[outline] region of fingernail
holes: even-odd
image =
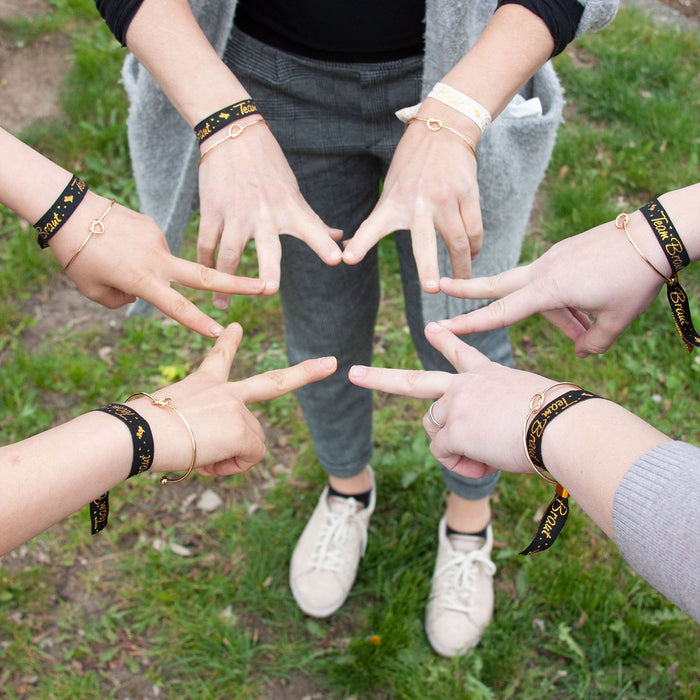
[[[367,371],[367,367],[358,365],[355,365],[350,368],[348,377],[353,378],[360,378],[366,375]]]
[[[337,364],[337,359],[333,356],[328,356],[326,357],[320,358],[319,362],[323,368],[328,369],[334,369]]]
[[[424,284],[424,286],[425,290],[429,292],[429,291],[434,290],[436,291],[439,290],[439,282],[436,280],[432,279],[430,280],[426,280]]]
[[[279,287],[278,281],[274,280],[267,280],[264,285],[264,291],[269,293],[273,293],[277,291]]]
[[[344,261],[349,263],[353,263],[357,261],[357,256],[354,252],[350,250],[350,251],[346,249],[343,254],[342,256]]]
[[[343,258],[343,252],[338,249],[336,249],[333,253],[330,259],[334,262],[340,262]]]
[[[210,324],[209,331],[212,337],[219,337],[222,333],[224,329],[220,324],[216,323],[211,325]]]
[[[426,331],[431,332],[437,332],[442,329],[441,328],[440,326],[437,322],[433,321],[429,323],[428,323],[426,327]]]
[[[213,305],[217,308],[223,310],[227,309],[228,305],[228,301],[224,299],[216,299],[213,301]]]

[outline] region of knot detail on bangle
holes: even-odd
[[[196,439],[189,423],[182,413],[175,407],[171,404],[171,398],[157,399],[151,395],[145,392],[136,392],[128,397],[126,401],[142,396],[151,400],[153,406],[164,408],[168,408],[175,412],[175,413],[183,423],[189,435],[191,443],[192,451],[191,461],[185,473],[177,477],[162,476],[160,480],[161,485],[165,485],[169,483],[174,483],[182,481],[190,475],[196,462],[197,452]]]
[[[444,129],[458,137],[467,147],[473,155],[475,160],[477,160],[476,147],[469,139],[458,131],[442,122],[442,120],[435,118],[412,117],[405,122],[404,131],[412,122],[417,121],[425,123],[428,129],[433,132],[437,132]]]
[[[256,124],[262,123],[269,125],[268,121],[262,118],[260,118],[242,125],[235,122],[229,125],[226,131],[226,136],[225,136],[214,143],[206,150],[202,154],[199,160],[199,166],[204,160],[208,154],[218,146],[230,139],[237,139],[244,131],[244,130]]]
[[[89,232],[87,236],[79,247],[71,257],[63,269],[64,273],[66,271],[85,247],[93,235],[102,235],[105,231],[104,218],[110,213],[116,201],[112,198],[108,207],[105,211],[99,218],[93,219],[89,227]]]

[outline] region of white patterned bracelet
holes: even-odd
[[[456,110],[476,123],[479,127],[482,133],[490,123],[492,119],[488,110],[479,103],[468,96],[446,84],[437,82],[428,95],[428,96]]]

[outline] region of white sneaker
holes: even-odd
[[[431,645],[435,652],[448,658],[465,653],[468,648],[476,646],[492,617],[494,600],[493,578],[496,568],[490,558],[493,542],[492,527],[487,526],[486,538],[464,535],[447,535],[446,520],[444,516],[439,523],[439,545],[429,601],[426,610],[426,632]]]
[[[328,617],[341,607],[350,592],[355,579],[360,558],[364,555],[366,549],[368,525],[376,504],[376,489],[372,469],[368,466],[371,483],[370,504],[366,507],[352,497],[328,496],[328,485],[323,491],[318,503],[295,548],[290,564],[290,584],[293,595],[300,609],[308,615],[319,618]]]

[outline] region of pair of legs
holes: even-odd
[[[420,100],[422,61],[420,57],[381,63],[337,64],[290,55],[248,37],[234,28],[224,59],[254,97],[295,172],[302,194],[327,225],[343,229],[345,237],[351,237],[376,204],[381,184],[403,129],[393,112]],[[377,251],[373,249],[359,265],[330,267],[321,262],[312,250],[295,238],[283,236],[281,293],[290,363],[330,353],[338,358],[338,371],[330,378],[299,390],[298,396],[314,442],[316,454],[333,487],[345,494],[361,493],[370,487],[366,467],[372,456],[372,393],[348,382],[347,371],[352,364],[371,364],[373,339],[380,292]],[[468,533],[483,529],[490,519],[489,496],[496,483],[495,475],[482,480],[467,480],[443,470],[449,492],[447,519],[453,529]],[[432,319],[423,317],[420,290],[408,232],[394,233],[401,270],[409,327],[424,368],[454,371],[450,364],[425,341],[422,328]],[[510,364],[510,347],[505,330],[468,338],[493,359]]]

